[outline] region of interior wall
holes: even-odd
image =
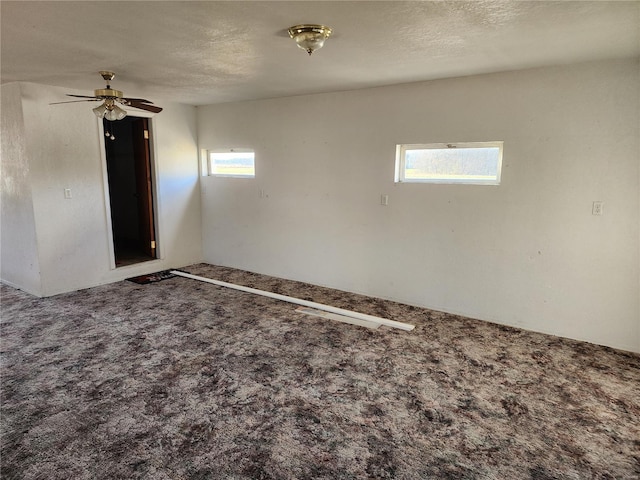
[[[46,296],[119,280],[133,276],[201,261],[200,202],[194,107],[175,104],[161,105],[166,109],[151,120],[156,170],[158,205],[158,243],[161,259],[112,270],[109,239],[112,234],[108,226],[101,138],[100,123],[90,110],[93,105],[84,102],[59,105],[49,105],[63,100],[68,90],[24,82],[21,88],[25,130],[24,149],[30,172],[30,183],[40,268],[41,288],[38,294]],[[72,199],[65,198],[64,189],[71,189]]]
[[[205,177],[202,182],[204,258],[208,262],[346,290],[633,351],[640,351],[640,276],[639,67],[637,58],[485,75],[353,91],[198,107],[198,133],[200,149],[242,147],[256,150],[256,179]],[[394,184],[395,144],[403,143],[498,141],[505,141],[501,186]],[[592,201],[604,201],[604,216],[592,216]],[[389,206],[381,206],[380,195],[389,195]]]
[[[41,290],[40,273],[30,179],[29,164],[24,150],[25,132],[22,104],[21,86],[17,82],[1,86],[0,132],[1,156],[0,195],[1,214],[0,221],[0,267],[2,280],[11,285],[18,286],[31,293],[38,294]]]

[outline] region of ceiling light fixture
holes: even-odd
[[[111,89],[110,82],[116,75],[110,71],[99,71],[100,74],[106,82],[106,88],[94,90],[94,96],[67,94],[67,96],[84,99],[82,100],[74,100],[63,102],[55,102],[51,104],[82,102],[83,101],[95,101],[100,100],[104,102],[101,105],[93,109],[94,114],[99,118],[103,118],[110,121],[121,120],[127,116],[127,112],[118,105],[119,104],[155,113],[160,113],[163,109],[154,105],[148,100],[137,98],[125,98],[122,91]]]
[[[125,110],[116,105],[114,99],[105,99],[105,101],[99,106],[93,109],[92,110],[98,118],[105,118],[110,121],[114,121],[121,120],[126,117],[127,113]]]
[[[310,55],[316,50],[322,47],[326,39],[332,34],[332,28],[322,25],[304,24],[302,25],[297,25],[289,28],[288,32],[291,38],[294,39],[299,48],[303,49]]]
[[[110,82],[115,76],[114,72],[107,71],[99,71],[100,74],[107,83],[106,88],[104,89],[98,89],[94,91],[95,98],[99,99],[103,97],[104,101],[100,106],[93,109],[92,110],[98,118],[104,118],[110,121],[122,120],[128,113],[124,110],[116,105],[116,101],[123,101],[123,94],[120,90],[111,89]]]

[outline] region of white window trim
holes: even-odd
[[[399,144],[396,146],[395,183],[421,183],[444,184],[461,184],[484,185],[499,185],[501,181],[501,173],[504,141],[491,141],[489,142],[467,142],[445,143],[415,144]],[[488,180],[474,179],[414,179],[406,180],[405,175],[406,150],[416,150],[458,148],[495,148],[499,148],[499,154],[496,178]]]

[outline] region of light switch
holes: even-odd
[[[64,198],[67,199],[71,199],[72,197],[72,192],[70,188],[65,188],[64,191]]]
[[[381,197],[381,202],[380,200],[381,205],[386,206],[390,205],[389,204],[389,196],[386,194],[382,194]]]
[[[592,205],[592,215],[603,215],[603,202],[601,201],[594,201]]]

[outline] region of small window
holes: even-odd
[[[223,151],[208,151],[208,171],[209,175],[217,176],[255,178],[255,152],[251,150],[241,149],[231,149]]]
[[[405,182],[459,184],[475,184],[500,185],[503,142],[477,142],[475,143],[436,144],[407,144],[397,145],[396,154],[396,183]]]

